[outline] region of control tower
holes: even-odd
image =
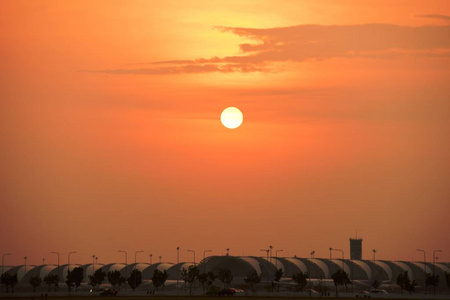
[[[361,260],[362,258],[362,238],[358,238],[357,237],[353,238],[350,238],[350,259],[353,260]]]

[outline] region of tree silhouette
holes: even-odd
[[[349,278],[347,273],[343,270],[341,269],[331,275],[332,278],[336,288],[336,297],[338,297],[338,286],[342,286],[343,284],[346,288],[346,292],[347,290],[347,286],[352,283],[351,282]]]
[[[301,291],[303,291],[304,288],[307,284],[307,280],[309,277],[307,273],[300,272],[296,274],[295,273],[292,277],[292,279],[296,284],[297,282],[297,288]]]
[[[185,284],[185,292],[187,289],[188,275],[188,271],[184,268],[180,270],[180,273],[181,277],[183,280]]]
[[[274,279],[277,283],[277,289],[279,293],[280,285],[280,281],[284,273],[282,269],[281,268],[277,270],[276,269],[275,275],[275,279]]]
[[[205,294],[205,290],[208,279],[208,274],[206,273],[199,273],[197,277],[198,281],[202,284],[202,291],[203,295]]]
[[[192,289],[195,282],[199,274],[199,270],[197,266],[193,265],[190,265],[187,272],[187,281],[189,285],[189,294],[192,295]]]
[[[425,284],[426,286],[426,292],[427,294],[429,289],[430,290],[429,293],[431,293],[431,287],[433,287],[435,293],[435,288],[438,284],[440,279],[438,274],[432,275],[429,273],[427,273],[426,276]]]
[[[33,292],[36,292],[36,288],[40,286],[42,282],[41,276],[40,278],[37,274],[37,276],[31,276],[29,280],[30,285],[33,287]]]
[[[82,281],[84,277],[83,273],[83,269],[80,267],[75,267],[72,271],[68,271],[68,274],[66,278],[66,283],[68,287],[69,292],[71,288],[73,286],[75,286],[75,291],[80,286]]]
[[[48,275],[44,277],[43,282],[48,285],[48,291],[52,290],[51,289],[51,285],[54,285],[54,291],[56,291],[59,284],[59,276],[55,274],[51,275],[52,274],[48,274]]]
[[[9,291],[9,287],[11,288],[11,292],[14,293],[14,286],[18,283],[18,279],[17,274],[12,275],[8,273],[5,273],[1,275],[0,279],[2,283],[6,286],[6,290],[7,294]]]
[[[121,271],[116,270],[114,271],[109,271],[107,275],[109,283],[113,286],[113,289],[116,289],[116,286],[119,286],[119,290],[121,285],[122,284],[126,282],[126,281],[125,277],[122,276],[120,272]]]
[[[233,274],[232,276],[231,270],[224,268],[219,269],[219,270],[217,278],[223,283],[225,287],[228,287],[231,283],[233,279]]]
[[[96,270],[93,275],[89,275],[88,277],[89,279],[89,285],[90,285],[94,288],[92,289],[98,290],[99,287],[103,282],[107,274],[100,268],[101,269]]]
[[[252,269],[247,273],[247,277],[243,279],[250,287],[253,293],[254,291],[255,293],[255,285],[259,283],[260,282],[262,278],[262,274],[258,275],[256,271],[257,270]]]
[[[213,284],[215,280],[217,277],[217,275],[210,271],[210,272],[207,273],[208,277],[208,279],[206,283],[207,283],[207,290],[209,290]]]
[[[166,281],[168,277],[168,274],[166,270],[162,271],[161,271],[155,268],[154,273],[151,279],[156,290],[161,286],[162,286],[162,290],[164,290],[164,286]]]
[[[445,272],[445,275],[446,283],[450,290],[450,274],[449,272]]]
[[[141,272],[137,269],[135,269],[130,273],[130,277],[127,280],[128,284],[129,284],[133,291],[142,283],[142,276]]]

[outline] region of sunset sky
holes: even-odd
[[[229,247],[231,255],[265,255],[258,250],[270,246],[284,250],[281,255],[308,257],[313,249],[318,257],[329,257],[328,247],[341,248],[349,259],[349,237],[363,237],[363,259],[371,259],[374,247],[380,260],[423,260],[418,248],[426,249],[428,262],[432,260],[432,251],[440,248],[439,261],[450,261],[450,1],[260,1],[136,1],[0,1],[0,254],[10,252],[6,264],[22,264],[25,255],[29,264],[57,263],[50,251],[61,252],[61,263],[67,263],[67,252],[76,250],[70,262],[89,263],[95,253],[101,263],[124,261],[121,250],[128,251],[128,262],[134,261],[134,251],[144,250],[137,260],[149,262],[149,254],[174,263],[179,245],[181,261],[193,261],[188,249],[197,250],[197,262],[204,249],[212,249],[212,255],[223,255]],[[244,123],[237,129],[226,129],[220,122],[220,113],[228,106],[238,107],[244,115]]]

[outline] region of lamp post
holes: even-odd
[[[195,255],[195,251],[193,250],[187,250],[187,252],[192,252],[193,253],[194,261],[194,267],[196,264]]]
[[[334,251],[340,251],[342,254],[342,270],[345,271],[344,268],[344,251],[340,249],[334,249]]]
[[[442,252],[442,250],[434,250],[433,253],[433,277],[435,274],[435,267],[437,256],[436,258],[435,253],[440,252]]]
[[[272,263],[272,256],[273,258],[272,253],[273,246],[271,245],[269,246],[270,254],[270,263]]]
[[[152,265],[152,260],[153,254],[151,254],[149,255],[150,259],[150,265]]]
[[[2,274],[1,272],[2,276],[4,272],[4,262],[5,256],[11,255],[11,253],[6,253],[2,255]]]
[[[135,261],[134,270],[136,270],[137,265],[137,255],[138,253],[142,253],[144,251],[142,250],[138,251],[136,251],[135,254]],[[134,273],[134,288],[136,288],[136,271]]]
[[[68,253],[68,272],[70,272],[70,255],[73,254],[78,253],[76,251],[72,251]]]
[[[27,265],[26,262],[28,257],[26,256],[25,255],[24,260],[25,273],[26,275],[26,269]]]
[[[43,261],[43,265],[45,265],[45,258],[43,258],[42,261]]]
[[[330,262],[332,259],[332,254],[333,248],[330,247],[329,249],[330,253]]]
[[[127,252],[122,250],[120,250],[117,252],[124,253],[125,255],[125,275],[126,279],[128,277],[127,270],[128,270],[127,263]],[[125,282],[125,289],[127,289],[127,282]]]
[[[61,280],[60,271],[60,254],[61,253],[57,252],[51,251],[53,252],[49,252],[53,254],[57,254],[58,259],[57,257],[58,276],[59,277],[58,280],[59,281]]]
[[[314,258],[315,251],[314,250],[310,252],[311,258]]]
[[[277,262],[278,264],[278,252],[281,252],[285,250],[276,250],[276,267],[278,271]]]
[[[426,278],[426,253],[425,250],[421,249],[415,249],[418,250],[416,251],[423,252],[424,258],[423,264],[424,266],[424,278]],[[427,290],[425,290],[425,294],[427,294]],[[426,285],[426,279],[425,280],[425,287]]]
[[[205,263],[206,253],[208,252],[212,252],[212,250],[204,250],[203,253],[203,272],[205,272]]]
[[[93,264],[93,275],[95,272],[95,255],[92,255],[93,262],[92,266]]]
[[[267,261],[266,265],[267,271],[266,269],[267,278],[267,282],[269,282],[269,269],[268,271],[269,265],[269,254],[270,250],[268,249],[260,249],[260,251],[266,252],[267,256],[266,263]]]
[[[177,295],[178,293],[179,280],[180,272],[177,272],[177,287],[176,285]],[[180,248],[179,246],[176,248],[177,252],[177,267],[180,267],[178,266],[179,262],[179,252]]]
[[[227,251],[226,256],[230,256],[229,255],[230,248],[226,248],[225,250]]]
[[[373,254],[373,260],[375,263],[376,259],[376,254],[377,250],[375,249],[372,250]]]
[[[162,256],[159,256],[159,263],[163,262],[162,261]]]

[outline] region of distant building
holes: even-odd
[[[353,260],[361,260],[362,258],[362,239],[360,238],[350,238],[350,259]]]

